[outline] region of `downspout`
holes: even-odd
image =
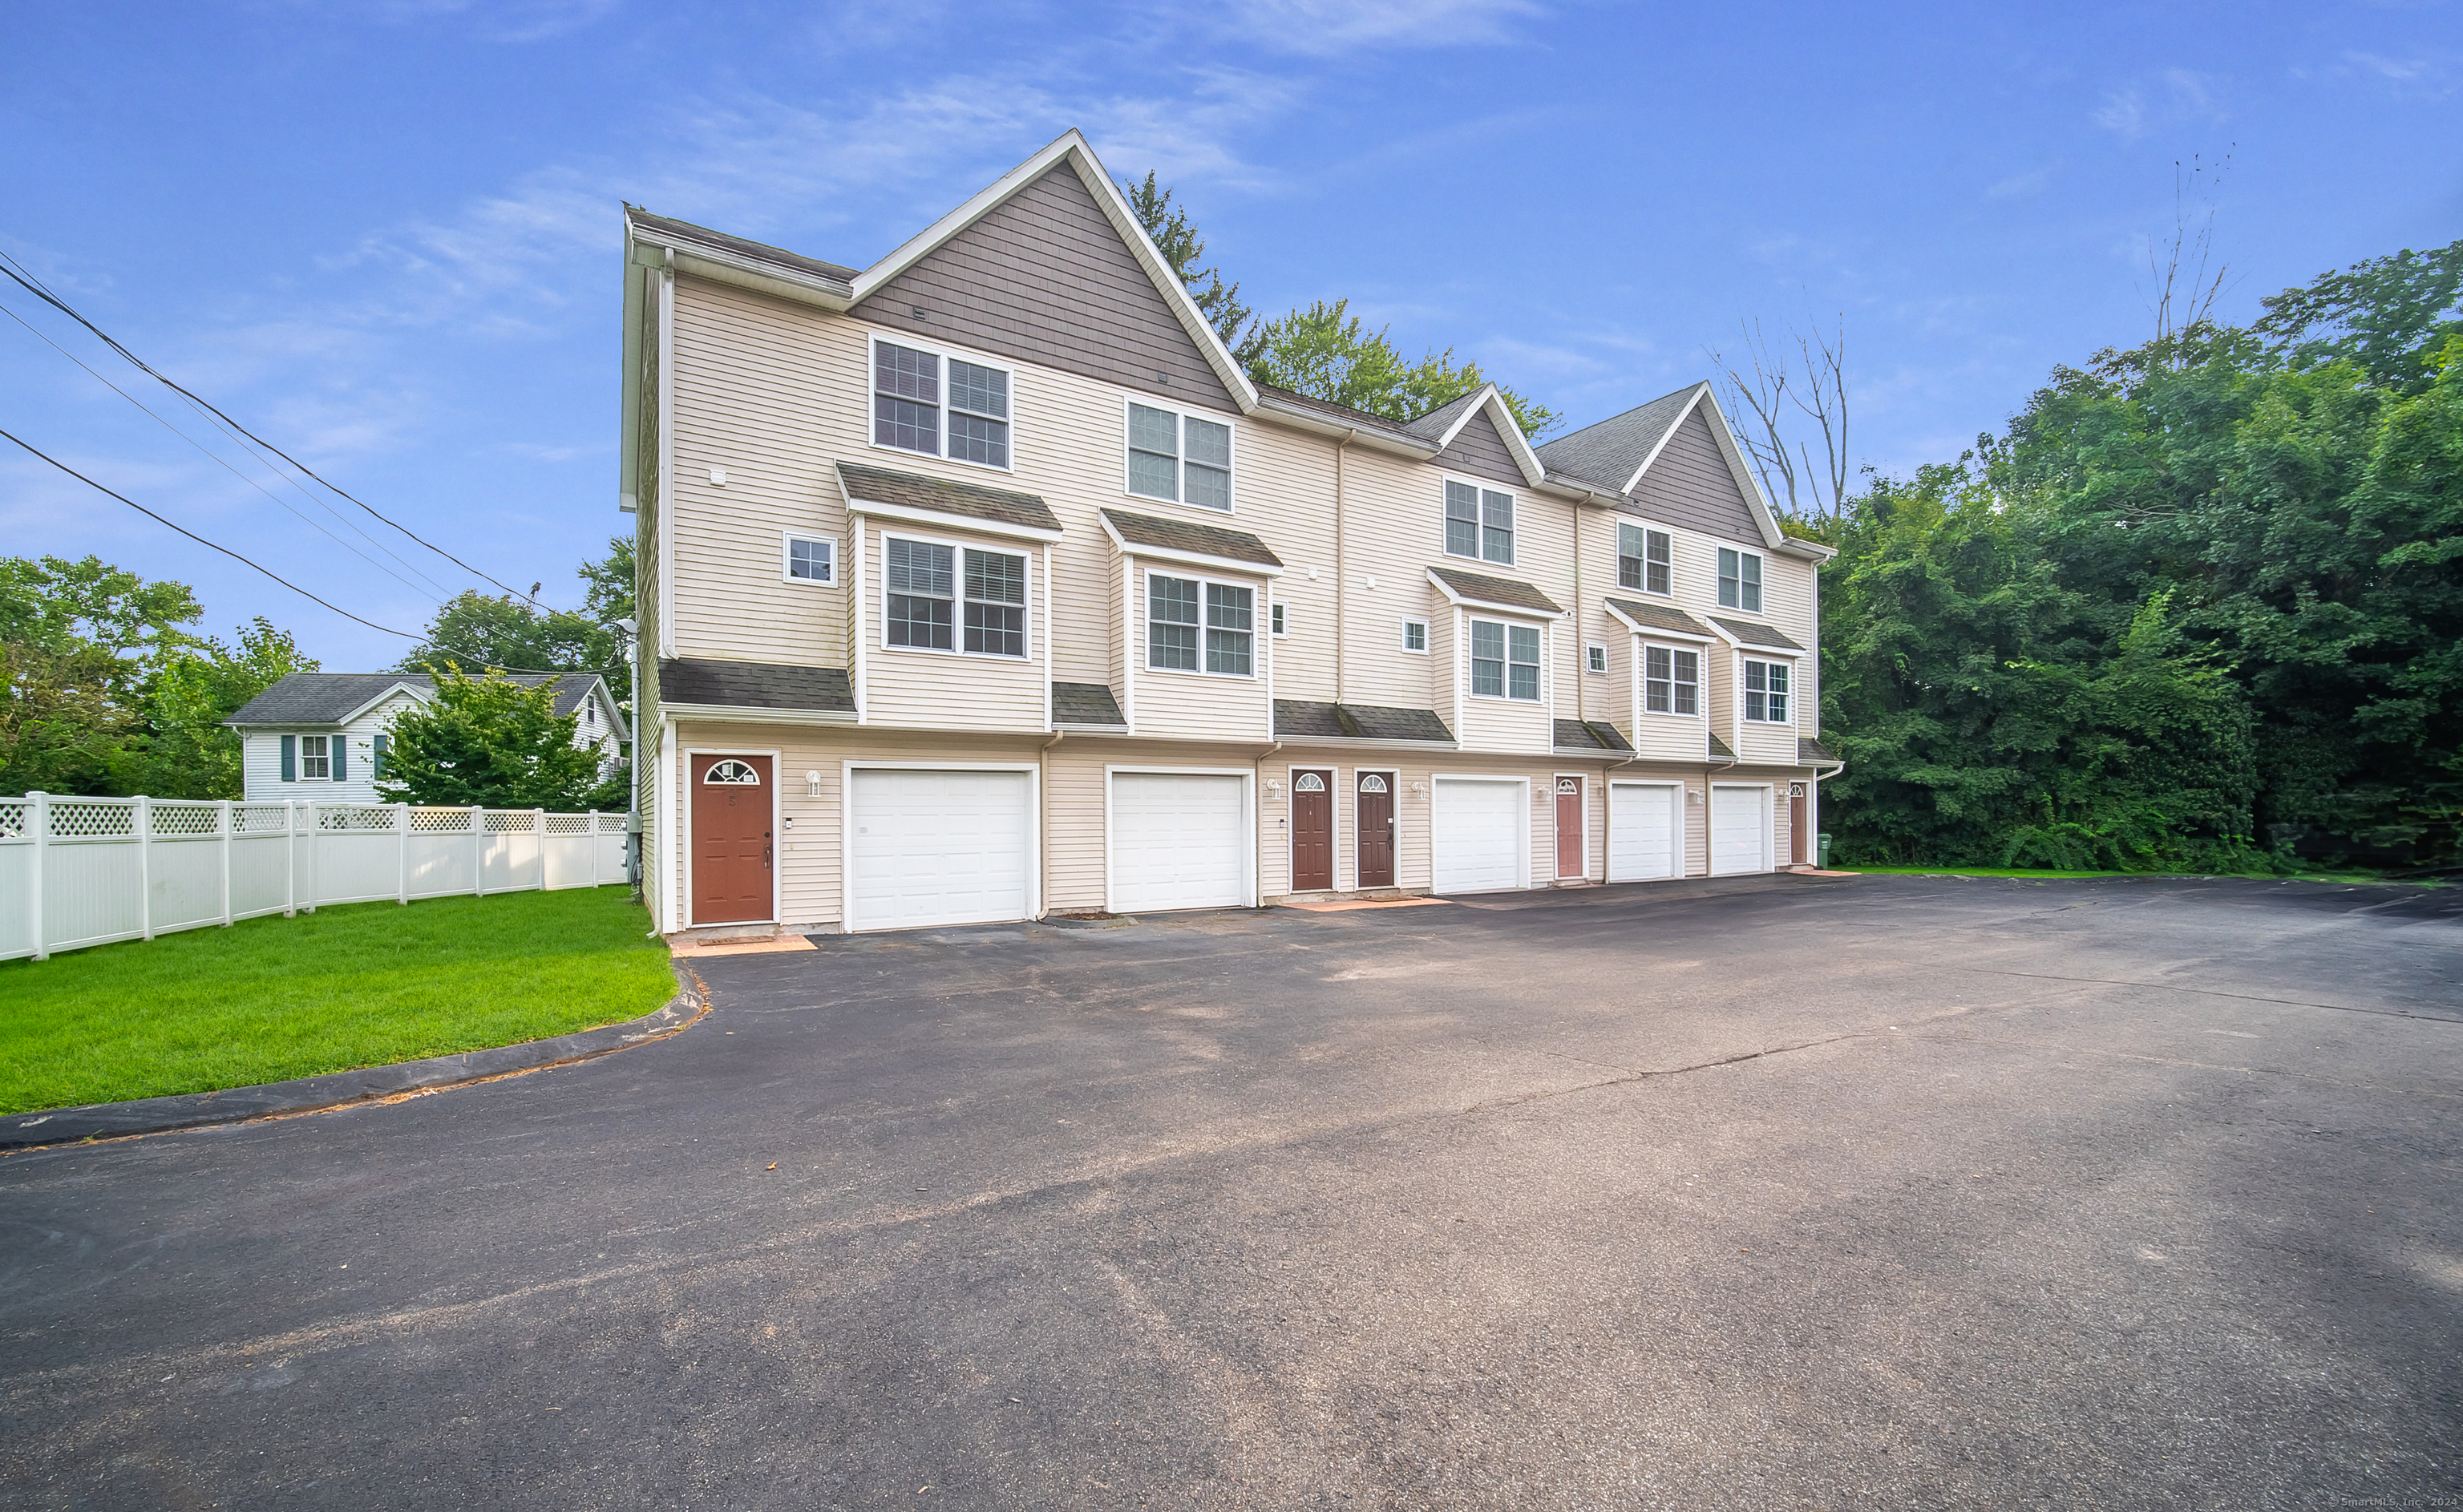
[[[1344,542],[1345,466],[1348,447],[1358,436],[1357,427],[1349,427],[1337,447],[1335,489],[1335,571],[1336,584],[1335,647],[1336,661],[1335,704],[1342,704],[1345,696],[1346,592]]]
[[[1253,907],[1263,908],[1262,824],[1253,839]],[[1283,743],[1276,738],[1254,757],[1252,790],[1261,813],[1264,788],[1263,762],[1281,749]]]

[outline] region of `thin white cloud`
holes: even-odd
[[[1545,9],[1534,0],[1236,0],[1222,11],[1221,28],[1259,46],[1302,55],[1330,56],[1366,48],[1436,47],[1494,44],[1513,40],[1515,24],[1544,16]]]
[[[2060,164],[2056,162],[2003,178],[1989,186],[1985,192],[1989,199],[2003,201],[2033,198],[2049,186]]]
[[[2135,138],[2143,134],[2146,126],[2147,113],[2143,96],[2134,88],[2106,96],[2103,103],[2092,112],[2089,118],[2099,126],[2126,138]]]
[[[383,25],[405,26],[444,22],[465,23],[465,30],[488,41],[518,45],[556,39],[591,26],[618,10],[621,0],[364,0],[360,3],[331,4],[328,0],[294,0],[287,10],[315,11],[328,20],[360,20]]]

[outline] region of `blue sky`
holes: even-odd
[[[2211,198],[2235,318],[2265,294],[2355,259],[2463,236],[2463,19],[2454,4],[1620,7],[1538,0],[1253,0],[1182,9],[1095,4],[639,6],[617,0],[380,0],[12,8],[0,62],[0,244],[131,348],[348,489],[502,580],[578,603],[574,565],[630,521],[615,513],[619,200],[861,267],[1071,125],[1083,128],[1116,175],[1162,172],[1260,310],[1342,295],[1409,349],[1448,345],[1583,425],[1711,373],[1706,344],[1733,348],[1738,323],[1844,319],[1858,458],[1891,471],[1949,457],[2018,406],[2053,365],[2148,333],[2146,238],[2173,225],[2175,161],[2231,159]],[[259,481],[367,555],[348,551],[0,317],[0,424],[125,493],[381,624],[414,631],[470,577],[360,517],[409,571],[259,471]],[[0,553],[85,555],[197,586],[214,632],[261,612],[336,669],[389,665],[406,643],[351,625],[18,454],[0,457]],[[0,303],[202,439],[208,431],[10,284]]]

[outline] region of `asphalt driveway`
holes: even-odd
[[[2463,1490],[2463,894],[2229,882],[2025,883],[1866,878],[1660,885],[1348,913],[1217,914],[1105,932],[1008,928],[829,940],[808,953],[702,959],[715,1011],[679,1038],[599,1061],[380,1107],[0,1158],[0,1507],[2459,1507]]]

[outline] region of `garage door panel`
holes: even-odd
[[[1030,916],[1030,774],[1003,772],[858,770],[853,778],[852,892],[849,909],[854,928],[865,930],[1010,921]]]
[[[1769,871],[1769,791],[1758,787],[1712,787],[1710,800],[1711,871],[1715,875]]]
[[[1679,875],[1678,800],[1681,789],[1672,784],[1614,783],[1610,790],[1608,877],[1611,882],[1667,878]]]
[[[1249,882],[1250,837],[1244,778],[1229,775],[1171,773],[1114,773],[1110,778],[1111,907],[1124,912],[1244,906],[1253,901]]]
[[[1432,887],[1439,893],[1500,890],[1520,887],[1528,859],[1523,821],[1528,800],[1524,784],[1518,781],[1449,778],[1435,778],[1432,824]]]

